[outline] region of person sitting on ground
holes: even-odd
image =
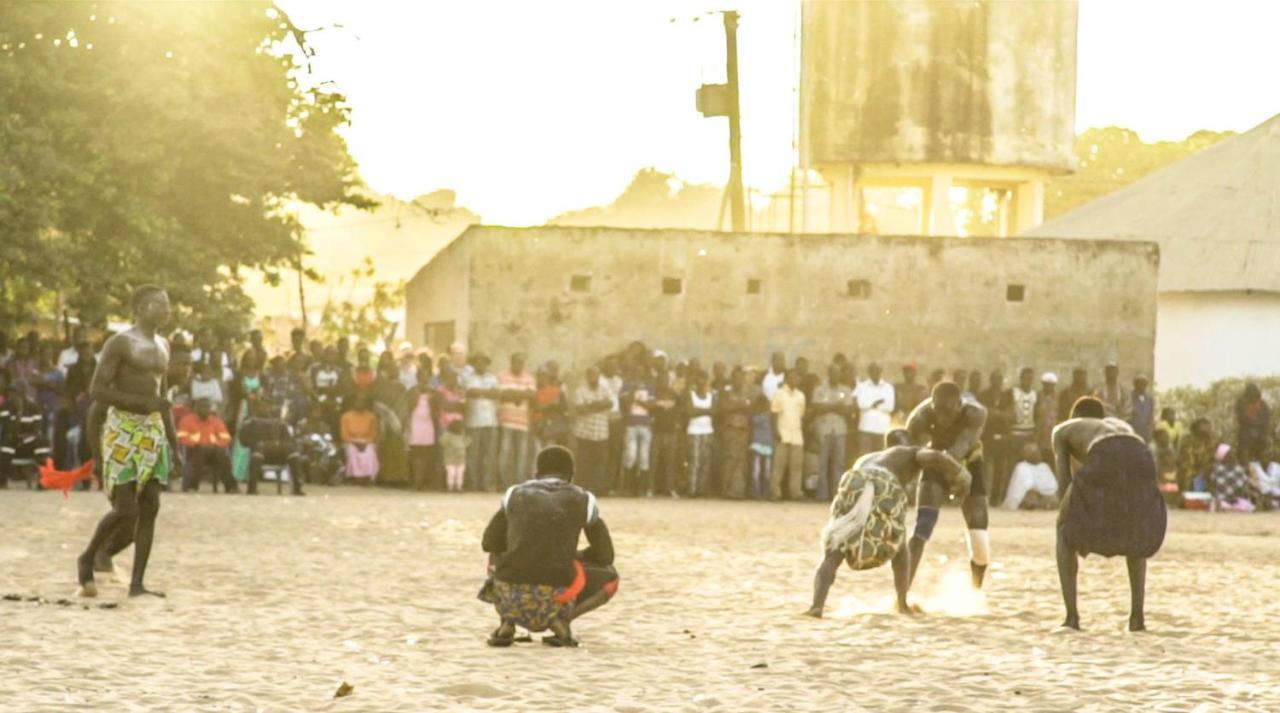
[[[488,640],[490,646],[509,646],[514,640],[517,625],[531,632],[552,631],[542,642],[554,646],[576,646],[570,625],[579,617],[607,603],[618,590],[619,576],[613,565],[614,551],[609,531],[600,515],[595,495],[573,484],[575,466],[572,453],[562,446],[550,446],[537,453],[534,479],[509,488],[483,534],[482,547],[490,556],[492,576],[480,593],[480,600],[494,604],[501,623]],[[585,532],[589,547],[575,553],[579,538]]]
[[[1252,502],[1252,495],[1248,473],[1240,461],[1238,451],[1227,444],[1221,444],[1215,454],[1215,463],[1212,470],[1209,486],[1213,498],[1212,505],[1214,510],[1237,512],[1253,512],[1255,508]]]
[[[830,511],[830,518],[822,533],[824,558],[815,575],[813,602],[806,615],[821,619],[826,598],[842,561],[855,570],[871,569],[891,560],[895,586],[897,612],[910,615],[920,610],[907,604],[907,592],[911,582],[910,549],[907,545],[905,517],[908,501],[904,486],[919,477],[923,468],[928,467],[945,480],[952,495],[961,495],[969,491],[971,475],[960,462],[944,451],[913,445],[907,431],[898,428],[886,434],[884,449],[863,455],[841,478]]]
[[[1080,624],[1077,603],[1078,559],[1095,553],[1104,557],[1125,556],[1131,591],[1129,631],[1145,630],[1144,610],[1146,561],[1161,548],[1167,528],[1167,510],[1156,483],[1156,469],[1148,446],[1126,421],[1117,417],[1106,417],[1103,403],[1095,397],[1081,397],[1073,406],[1070,419],[1055,428],[1052,438],[1064,500],[1058,519],[1056,557],[1066,614],[1063,627],[1079,630]]]
[[[1177,452],[1173,446],[1169,430],[1156,427],[1153,432],[1153,439],[1150,446],[1153,458],[1156,463],[1159,487],[1165,498],[1167,504],[1177,504],[1179,493],[1177,478]]]
[[[292,474],[305,483],[340,484],[343,476],[343,464],[323,404],[315,403],[310,406],[305,418],[300,420],[295,430],[296,450],[303,456],[299,464],[303,471]]]
[[[1251,462],[1249,467],[1252,486],[1257,494],[1258,503],[1259,507],[1265,510],[1272,510],[1280,507],[1280,453],[1273,451],[1270,455],[1269,462],[1264,465],[1264,461]]]
[[[262,480],[264,467],[268,465],[278,466],[289,465],[292,490],[293,495],[303,495],[302,482],[305,472],[304,459],[296,444],[292,430],[280,414],[275,412],[270,401],[262,398],[254,401],[252,414],[240,428],[240,441],[250,451],[249,464],[248,495],[258,495],[258,483]],[[277,478],[284,477],[279,472]]]
[[[1215,453],[1219,444],[1213,433],[1210,421],[1202,417],[1194,420],[1191,424],[1189,433],[1181,439],[1178,458],[1178,484],[1181,492],[1207,492],[1209,476],[1214,463]]]
[[[1057,508],[1058,504],[1057,494],[1058,482],[1050,466],[1043,462],[1038,444],[1026,443],[1022,447],[1021,459],[1015,466],[1010,477],[1006,498],[1001,506],[1006,509],[1049,510]]]
[[[178,423],[177,431],[178,442],[185,447],[190,470],[187,479],[182,485],[183,492],[198,492],[204,473],[208,468],[215,493],[220,481],[226,493],[238,492],[237,484],[231,474],[231,464],[228,449],[232,439],[224,420],[212,412],[212,404],[208,399],[202,398],[195,401],[194,412],[185,415]]]

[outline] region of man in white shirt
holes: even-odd
[[[868,369],[869,378],[859,383],[855,391],[856,402],[859,410],[858,443],[858,456],[884,449],[884,436],[891,428],[891,417],[895,407],[895,390],[893,385],[882,379],[882,370],[879,364],[871,364]]]
[[[776,352],[772,354],[770,368],[763,378],[761,387],[762,392],[766,399],[772,400],[774,395],[782,384],[785,378],[786,370],[786,360],[785,355],[781,352]],[[796,384],[797,389],[800,384]]]
[[[75,329],[70,343],[67,348],[61,351],[58,360],[58,366],[65,376],[70,368],[79,360],[79,356],[78,345],[89,342],[87,330],[82,326]]]

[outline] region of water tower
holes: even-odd
[[[952,187],[989,188],[999,197],[998,234],[1009,236],[1043,221],[1044,185],[1052,175],[1073,171],[1077,6],[1074,1],[1019,2],[994,0],[915,0],[844,2],[803,0],[800,109],[802,165],[820,172],[831,191],[830,230],[838,232],[862,232],[866,227],[865,195],[877,187],[920,189],[919,233],[955,234],[950,196]]]

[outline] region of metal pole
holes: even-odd
[[[745,228],[745,209],[743,191],[740,121],[737,46],[736,33],[739,16],[736,11],[727,11],[723,13],[726,38],[726,56],[727,84],[729,95],[729,141],[731,170],[729,184],[731,207],[731,224],[733,232],[743,232]]]

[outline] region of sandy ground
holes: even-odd
[[[891,572],[840,572],[825,620],[805,619],[823,507],[710,501],[608,500],[601,505],[615,536],[623,582],[618,598],[574,628],[584,646],[562,651],[531,644],[490,651],[482,641],[496,622],[492,610],[473,598],[484,568],[477,541],[497,496],[414,495],[376,490],[313,488],[309,497],[166,495],[148,583],[169,593],[168,600],[127,601],[121,582],[103,583],[101,601],[120,603],[114,610],[56,603],[74,592],[74,558],[107,503],[98,493],[1,492],[0,592],[44,597],[45,603],[0,601],[0,704],[4,710],[333,710],[344,711],[495,710],[1046,710],[1280,710],[1280,516],[1174,513],[1165,549],[1151,563],[1146,634],[1126,633],[1127,589],[1123,561],[1091,558],[1081,568],[1083,634],[1055,631],[1062,615],[1052,553],[1052,513],[994,513],[995,562],[985,595],[969,591],[959,512],[945,510],[915,590],[928,615],[912,619],[891,614]],[[332,698],[344,680],[355,688],[350,697]],[[124,574],[130,554],[116,564]]]

